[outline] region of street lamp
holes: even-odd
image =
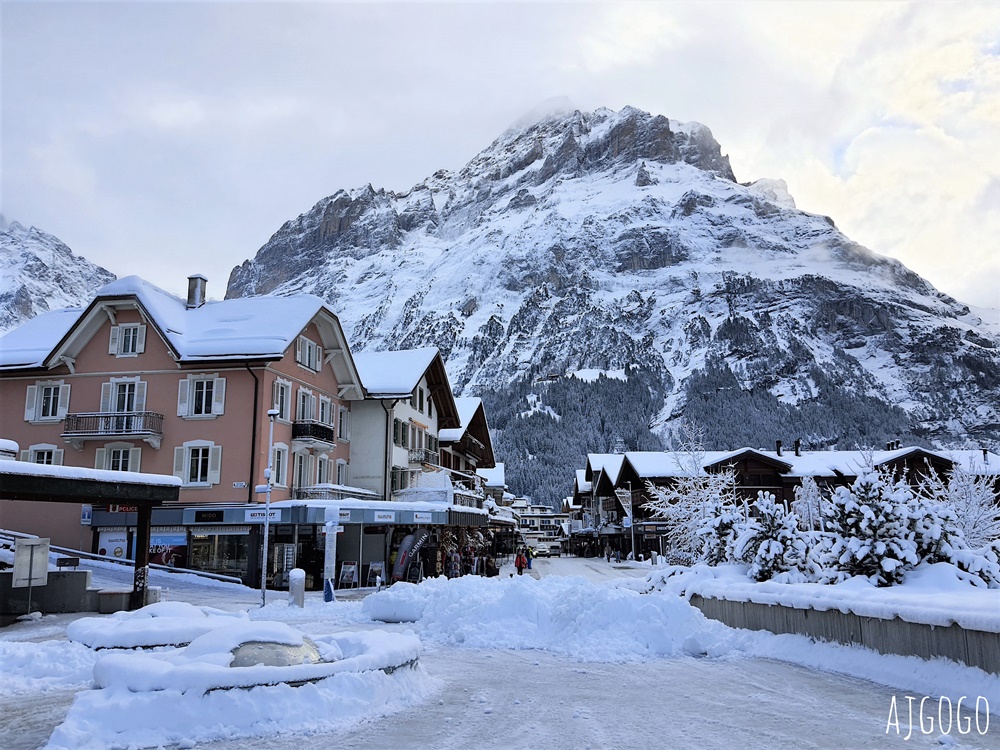
[[[269,421],[268,465],[264,472],[265,483],[265,514],[263,534],[262,568],[261,575],[261,587],[262,607],[266,606],[266,588],[268,553],[268,541],[269,531],[273,460],[273,443],[274,423],[275,419],[281,412],[277,409],[270,409],[267,413]]]

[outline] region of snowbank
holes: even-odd
[[[906,573],[903,583],[890,587],[876,587],[863,577],[855,577],[838,584],[754,582],[746,578],[746,566],[736,565],[707,566],[699,565],[692,568],[667,568],[656,572],[648,578],[651,588],[688,596],[698,594],[705,597],[768,604],[778,604],[799,609],[832,610],[864,616],[891,619],[898,617],[904,621],[945,627],[955,623],[964,628],[1000,633],[1000,591],[975,586],[969,583],[965,574],[950,563],[923,564]]]

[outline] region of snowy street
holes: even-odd
[[[919,660],[885,657],[789,636],[749,635],[704,621],[684,603],[667,602],[667,618],[678,612],[687,618],[673,625],[674,632],[698,626],[697,637],[711,655],[699,659],[665,647],[674,634],[633,625],[650,614],[655,596],[637,597],[629,589],[639,589],[650,566],[569,557],[536,560],[524,579],[511,581],[506,565],[499,580],[468,577],[454,581],[429,581],[416,587],[400,585],[374,597],[355,592],[325,606],[319,593],[309,592],[305,609],[287,608],[285,592],[268,592],[268,607],[260,611],[260,591],[154,571],[150,584],[163,587],[165,599],[232,610],[249,610],[253,619],[277,619],[314,634],[347,629],[414,630],[425,644],[419,666],[432,688],[428,697],[407,698],[388,713],[332,730],[320,721],[262,729],[252,736],[227,736],[179,745],[225,750],[259,747],[274,750],[315,750],[332,747],[376,749],[415,748],[645,748],[649,747],[766,748],[957,747],[1000,748],[1000,718],[994,713],[988,734],[921,735],[918,725],[909,740],[904,696],[919,694],[822,669],[756,656],[760,652],[842,668],[894,675],[925,671]],[[66,624],[79,615],[54,615],[0,630],[0,668],[14,678],[0,689],[0,745],[6,750],[44,748],[52,731],[66,719],[78,686],[42,680],[44,654],[35,654],[36,668],[23,665],[18,648],[64,641]],[[419,622],[388,624],[370,620],[362,600],[390,595],[422,601],[424,615]],[[553,593],[581,616],[562,620],[558,606],[543,612],[530,596]],[[939,673],[959,682],[968,674],[972,694],[980,687],[983,673],[952,665]],[[95,567],[95,583],[114,585],[128,580],[126,568]],[[893,695],[903,704],[900,732],[885,733]],[[619,617],[621,631],[633,630],[634,642],[621,640],[615,652],[616,632],[601,625],[601,619]],[[642,656],[643,643],[658,644],[665,657]],[[502,611],[492,609],[491,594],[503,588]],[[471,634],[470,621],[494,647],[484,647]],[[468,603],[471,620],[453,610],[458,600]],[[654,625],[664,615],[658,610],[649,618]],[[583,611],[592,599],[596,608]]]

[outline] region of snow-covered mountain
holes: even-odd
[[[555,114],[508,130],[457,173],[439,171],[403,194],[369,187],[338,191],[280,228],[254,257],[232,271],[227,297],[307,291],[323,296],[340,316],[356,349],[438,346],[457,391],[488,398],[503,460],[535,475],[582,465],[581,450],[652,448],[683,417],[703,424],[712,447],[769,446],[775,438],[801,438],[812,447],[874,444],[897,437],[941,443],[1000,444],[1000,334],[967,308],[894,260],[877,255],[842,235],[831,219],[798,210],[781,179],[740,184],[708,128],[629,108]],[[553,448],[549,429],[533,429],[529,423],[581,407],[580,439]],[[642,393],[618,393],[625,375]],[[526,481],[517,489],[542,491],[542,479]],[[593,369],[611,375],[590,383]],[[617,422],[605,417],[619,405]],[[564,494],[571,478],[559,477]]]
[[[26,228],[16,222],[8,224],[0,214],[0,332],[11,329],[40,313],[49,310],[86,304],[96,289],[116,279],[114,274],[73,253],[66,245],[57,238],[33,227]]]

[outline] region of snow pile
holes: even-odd
[[[45,641],[41,643],[27,642],[0,641],[0,674],[4,675],[0,683],[0,697],[58,690],[89,688],[92,684],[93,668],[97,658],[96,653],[82,644],[59,641]]]
[[[396,582],[389,590],[370,595],[363,603],[363,611],[377,621],[416,621],[424,639],[476,648],[540,649],[587,661],[631,661],[656,656],[720,654],[731,650],[730,629],[708,619],[678,596],[648,596],[625,586],[591,585],[578,577],[549,577],[538,580],[528,577],[482,579],[473,575],[456,579],[434,578],[417,585]]]
[[[146,648],[171,645],[185,645],[202,635],[216,629],[226,629],[238,624],[240,619],[246,619],[245,613],[232,613],[208,607],[197,607],[188,603],[171,601],[151,604],[133,612],[119,611],[108,617],[93,617],[83,618],[70,623],[66,630],[68,638],[93,648]]]
[[[185,746],[217,739],[273,735],[278,733],[332,731],[401,709],[425,699],[435,687],[416,662],[420,652],[420,642],[412,633],[358,632],[305,638],[301,632],[283,623],[232,619],[230,628],[216,629],[196,639],[186,648],[155,652],[115,652],[98,659],[93,672],[98,689],[79,693],[64,722],[51,735],[47,749],[97,750],[112,747],[155,747],[176,743]],[[234,651],[244,644],[266,644],[270,650],[257,651],[272,662],[235,666]],[[282,647],[306,647],[321,657],[277,667],[270,657],[282,657]]]

